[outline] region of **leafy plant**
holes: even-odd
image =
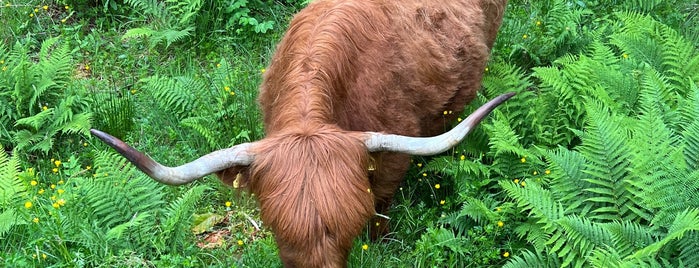
[[[68,43],[64,42],[57,38],[52,38],[43,42],[36,58],[31,58],[26,46],[16,43],[4,61],[0,87],[0,102],[5,110],[0,120],[3,124],[3,129],[0,133],[0,139],[5,147],[11,147],[12,143],[18,150],[26,152],[39,151],[45,153],[52,149],[55,143],[55,137],[62,134],[87,134],[91,123],[91,114],[87,111],[88,104],[83,95],[82,88],[71,85],[72,71],[72,58]]]

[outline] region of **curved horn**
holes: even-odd
[[[450,131],[434,137],[412,137],[397,135],[368,132],[369,136],[365,141],[366,146],[370,152],[376,152],[380,151],[395,152],[424,156],[439,154],[451,148],[460,142],[479,122],[497,106],[516,94],[517,93],[511,92],[499,96],[480,107],[463,121]]]
[[[233,147],[212,152],[197,159],[189,163],[176,167],[170,167],[164,166],[138,151],[122,141],[104,132],[92,128],[90,132],[113,148],[147,175],[159,182],[170,185],[179,185],[191,182],[206,175],[231,167],[238,165],[247,165],[251,164],[254,158],[249,149],[255,143],[246,143],[237,145]]]

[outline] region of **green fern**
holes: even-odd
[[[591,197],[585,200],[596,204],[590,213],[591,218],[606,220],[626,219],[635,216],[636,206],[633,201],[633,196],[627,192],[628,183],[623,180],[628,175],[629,159],[629,150],[625,143],[629,135],[624,130],[619,128],[619,119],[612,116],[607,108],[596,102],[592,101],[586,105],[586,112],[589,116],[586,122],[586,131],[578,133],[582,140],[582,145],[578,147],[581,154],[588,160],[582,172],[590,176],[584,180],[593,186],[584,190],[593,193],[595,197]]]
[[[23,217],[19,217],[23,203],[20,199],[27,190],[26,185],[19,177],[19,161],[15,156],[9,157],[4,150],[0,150],[0,238],[5,238],[5,235],[10,231],[13,226],[24,223]]]
[[[502,267],[505,268],[520,268],[543,267],[562,267],[561,263],[555,255],[544,255],[541,253],[526,250],[520,254],[522,255],[512,257],[514,258]]]
[[[162,234],[155,242],[155,246],[162,252],[167,252],[175,250],[182,247],[182,242],[186,241],[187,232],[183,232],[182,230],[190,230],[191,226],[191,217],[194,211],[195,206],[201,199],[205,191],[209,189],[207,186],[198,185],[189,189],[181,196],[170,204],[166,209],[164,215],[165,219],[161,225]]]

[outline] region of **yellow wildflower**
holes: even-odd
[[[514,179],[513,183],[514,182],[516,184],[518,184],[520,180],[518,179]]]
[[[219,64],[218,62],[216,65],[217,68],[220,68],[221,66],[220,62]]]
[[[445,204],[445,200],[440,200],[440,205],[444,205]]]
[[[527,34],[523,34],[522,38],[525,39],[527,39],[529,36]]]
[[[267,69],[263,68],[259,71],[263,74],[267,71],[265,70]]]
[[[33,186],[35,186],[39,183],[35,180],[33,180],[29,183]]]
[[[427,176],[427,173],[424,173],[422,174],[424,178],[425,177]]]
[[[526,185],[526,182],[523,181],[519,184],[523,187],[527,186]]]
[[[510,255],[511,254],[507,251],[505,251],[502,256],[506,258],[508,258]]]
[[[540,21],[536,21],[535,25],[536,23],[536,26],[541,26],[542,22]]]
[[[63,18],[65,19],[61,19],[62,24],[63,23],[66,23],[67,19]]]
[[[228,201],[226,201],[225,204],[226,207],[230,207],[232,204],[232,202]]]
[[[62,162],[59,160],[55,160],[54,163],[56,166],[57,167],[59,167],[60,166]]]
[[[39,222],[39,218],[35,217],[34,217],[32,221],[35,223],[38,223]]]
[[[376,223],[375,221],[375,226],[377,226],[377,228],[380,224],[381,223],[377,221]]]
[[[502,210],[500,207],[496,207],[496,211],[499,212]]]
[[[34,17],[34,13],[30,13],[29,15],[30,17]]]
[[[66,191],[62,189],[58,189],[57,192],[59,195],[64,193]]]
[[[419,167],[422,167],[423,164],[421,163],[417,163],[418,168]]]
[[[91,170],[91,166],[89,164],[87,167],[86,165],[86,170]]]
[[[88,143],[84,142],[83,145],[85,147],[89,146],[88,145]]]
[[[3,66],[2,69],[3,73],[5,71],[7,71],[7,66]]]
[[[235,92],[234,91],[230,91],[229,93],[231,96],[235,95]]]
[[[42,194],[46,191],[44,189],[40,189],[37,193],[41,195]]]
[[[30,209],[33,205],[34,204],[30,201],[26,201],[28,202],[25,202],[24,206],[26,209]]]
[[[461,155],[460,158],[461,161],[464,161],[465,159],[465,155]]]
[[[629,55],[625,53],[621,56],[625,59],[626,59],[630,56]]]
[[[449,112],[445,110],[443,113],[445,115],[449,114],[447,113]]]
[[[545,173],[547,175],[548,175],[552,172],[550,170],[546,170]]]
[[[435,184],[434,188],[435,186],[435,189],[440,189],[441,185],[440,187],[440,184]]]
[[[229,90],[230,92],[230,87],[229,86],[225,86],[224,89],[224,90],[228,92]]]
[[[51,184],[50,187],[51,189],[55,189],[56,187],[56,185],[55,184]]]
[[[56,208],[56,209],[60,207],[60,205],[56,202],[55,201],[52,205],[52,207]]]
[[[238,240],[237,243],[240,247],[241,246],[245,244],[244,243],[242,240]]]
[[[132,95],[136,94],[137,92],[137,90],[135,89],[131,89],[130,92]]]
[[[534,170],[533,175],[538,175],[538,173],[539,172],[535,171]]]
[[[369,246],[367,244],[363,244],[362,246],[362,250],[368,250]]]
[[[64,206],[66,202],[65,199],[59,199],[56,203],[60,206]]]
[[[36,8],[33,10],[35,13],[39,11],[39,10],[40,9]]]
[[[64,181],[63,180],[59,180],[58,184],[60,185],[64,184]]]
[[[48,6],[46,5],[45,4],[42,8],[45,10],[48,10]]]
[[[87,71],[91,70],[90,69],[90,66],[89,65],[85,65],[84,69]]]
[[[521,163],[526,163],[526,157],[523,157],[520,159]]]
[[[460,122],[463,120],[463,119],[459,117],[458,119],[457,117],[457,121]]]
[[[63,7],[66,9],[67,11],[70,7],[67,5]]]
[[[48,109],[48,107],[46,106],[42,106],[42,110],[44,110],[44,111]]]
[[[504,226],[504,222],[500,221],[498,221],[497,224],[498,227],[503,227]]]

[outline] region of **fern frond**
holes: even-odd
[[[185,118],[187,113],[191,112],[195,107],[197,96],[187,88],[183,86],[177,78],[173,78],[154,76],[142,80],[145,84],[143,89],[151,93],[158,104],[161,108],[181,118]]]
[[[191,226],[191,217],[194,211],[194,207],[201,198],[205,191],[209,189],[207,186],[201,185],[196,185],[188,190],[185,194],[181,196],[174,201],[166,208],[165,219],[161,226],[163,233],[156,242],[156,247],[159,246],[159,250],[166,252],[179,248],[183,245],[178,245],[175,243],[184,241],[184,238],[187,232],[177,232],[184,229],[189,230]]]
[[[608,109],[596,101],[589,101],[586,105],[586,111],[588,115],[585,132],[578,132],[582,140],[582,145],[578,147],[581,154],[586,158],[587,162],[583,172],[590,176],[584,180],[593,185],[584,191],[596,194],[585,201],[596,203],[590,215],[593,219],[616,220],[632,215],[628,202],[633,196],[626,191],[627,184],[624,180],[628,172],[630,152],[625,142],[629,135],[619,128],[618,120],[610,115]]]
[[[679,240],[677,246],[680,252],[678,258],[686,267],[695,267],[699,266],[699,247],[695,246],[699,244],[699,232],[693,231],[686,236]]]
[[[17,210],[21,205],[23,203],[19,199],[27,191],[25,184],[20,180],[19,175],[20,168],[19,161],[15,156],[9,157],[5,151],[6,150],[0,150],[0,211],[3,211],[0,214],[0,238],[4,238],[5,235],[13,226],[22,222],[22,220],[18,217]]]
[[[559,259],[554,255],[542,255],[541,253],[533,252],[526,250],[519,255],[515,255],[508,263],[503,266],[503,268],[520,268],[543,267],[562,267]]]
[[[699,230],[699,209],[695,208],[692,208],[677,214],[673,223],[669,226],[667,235],[661,240],[651,244],[636,252],[625,259],[642,259],[654,256],[665,246],[673,240],[682,239],[688,232],[695,232]]]
[[[109,228],[128,221],[137,213],[156,209],[164,203],[161,185],[137,171],[126,159],[115,153],[100,152],[95,159],[95,164],[97,168],[96,177],[93,181],[82,188],[84,198],[83,202],[89,206],[90,213],[101,227]]]
[[[591,188],[592,184],[584,180],[589,176],[584,173],[584,167],[588,164],[584,156],[578,152],[569,150],[561,147],[554,151],[548,151],[546,157],[550,166],[550,188],[554,198],[562,203],[566,205],[565,210],[580,216],[586,216],[592,208],[594,204],[584,201],[591,196],[591,193],[585,191],[585,189]]]
[[[121,39],[124,40],[138,38],[147,38],[153,36],[156,32],[156,31],[148,27],[140,27],[138,28],[134,28],[127,30],[124,34]]]
[[[554,200],[551,192],[532,182],[523,187],[510,181],[500,181],[499,185],[503,188],[510,197],[513,198],[518,207],[524,211],[528,212],[529,216],[535,218],[537,223],[543,224],[543,230],[554,230],[556,221],[564,216],[565,212],[562,206],[558,201]]]
[[[658,232],[653,228],[628,221],[616,221],[618,222],[604,223],[605,227],[609,232],[611,237],[612,243],[610,243],[610,248],[614,249],[615,253],[621,256],[627,256],[638,250],[647,246],[656,241],[654,236],[652,235]]]
[[[570,264],[577,266],[582,266],[582,262],[592,251],[595,247],[608,245],[611,241],[609,232],[601,225],[593,222],[587,218],[582,218],[573,215],[561,218],[557,222],[562,233],[558,239],[554,239],[556,235],[547,243],[554,246],[550,250],[556,252],[558,256],[566,256],[561,266],[567,266]]]

